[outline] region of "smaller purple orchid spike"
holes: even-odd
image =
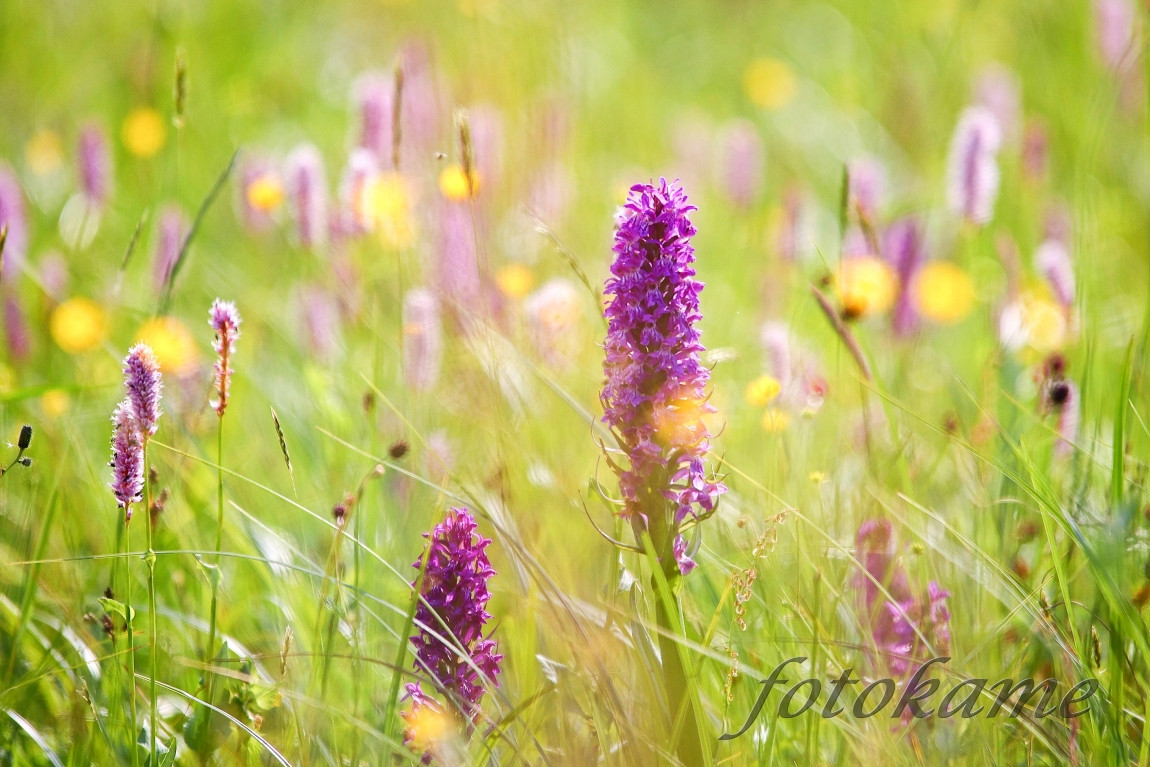
[[[118,405],[113,413],[112,458],[110,464],[112,470],[112,481],[109,485],[120,507],[125,509],[126,521],[131,520],[131,504],[141,500],[144,483],[144,466],[143,441],[130,401],[126,400]]]
[[[127,400],[141,436],[145,440],[156,432],[161,411],[160,406],[162,387],[162,378],[159,363],[153,351],[148,345],[141,343],[131,348],[123,363],[123,371],[125,386],[127,390]]]
[[[339,187],[341,229],[343,233],[354,236],[362,235],[371,229],[371,212],[368,208],[366,194],[372,182],[379,174],[379,164],[374,154],[366,149],[357,147],[350,155]]]
[[[439,255],[437,266],[437,292],[457,317],[463,317],[480,310],[482,298],[476,234],[468,206],[462,203],[443,201],[442,208]]]
[[[1001,130],[992,112],[984,107],[972,106],[963,113],[957,126],[951,146],[947,177],[948,199],[951,210],[971,223],[984,225],[991,220],[999,186],[999,171],[996,158],[1001,142]]]
[[[234,303],[222,301],[218,298],[213,302],[210,312],[209,324],[215,332],[213,347],[217,357],[214,367],[213,386],[215,397],[209,404],[221,419],[227,407],[233,368],[231,362],[236,342],[240,335],[239,328],[241,319]]]
[[[417,671],[427,675],[446,696],[451,706],[467,723],[468,732],[474,726],[487,685],[497,686],[502,656],[496,652],[496,642],[484,634],[485,625],[492,617],[486,609],[490,596],[488,582],[495,573],[485,551],[492,541],[478,534],[476,521],[466,508],[453,508],[448,511],[445,519],[428,534],[429,550],[412,565],[424,574],[411,585],[420,587],[421,599],[414,615],[418,633],[410,639],[415,651]],[[427,703],[420,688],[407,689],[417,706]]]

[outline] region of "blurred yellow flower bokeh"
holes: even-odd
[[[362,204],[364,208],[364,218],[376,232],[385,246],[395,249],[405,248],[413,242],[415,234],[412,212],[414,204],[414,195],[405,177],[398,173],[388,172],[379,175],[366,184],[362,193]]]
[[[975,297],[974,283],[968,274],[955,264],[945,261],[934,261],[923,266],[915,278],[913,284],[912,297],[917,310],[923,317],[936,323],[945,325],[956,324],[968,316],[973,306]]]
[[[141,326],[136,335],[136,342],[146,343],[152,348],[164,374],[177,375],[187,372],[194,367],[198,359],[197,343],[188,328],[180,321],[172,317],[163,316],[150,319]]]
[[[52,312],[49,319],[49,332],[54,342],[64,351],[71,354],[78,354],[92,349],[99,345],[105,334],[107,319],[105,312],[99,305],[87,298],[75,297],[67,300],[57,306]]]
[[[444,168],[439,175],[438,184],[441,194],[446,198],[453,201],[461,201],[478,194],[481,184],[478,172],[472,168],[470,172],[470,185],[468,181],[468,175],[461,166],[453,164]]]
[[[501,292],[510,299],[520,299],[530,291],[534,281],[533,273],[527,266],[519,263],[512,263],[500,269],[496,277],[496,281]]]
[[[749,382],[745,390],[745,400],[754,407],[762,407],[777,397],[781,390],[781,383],[771,375],[763,375]]]
[[[255,209],[265,213],[270,213],[278,209],[283,202],[285,194],[283,185],[279,177],[272,173],[264,173],[257,177],[248,184],[245,193],[248,205]]]
[[[155,156],[163,146],[166,140],[167,130],[162,117],[157,111],[149,107],[137,107],[130,112],[123,122],[121,136],[125,146],[131,154],[145,159]]]
[[[42,176],[49,175],[63,166],[64,157],[62,143],[59,135],[54,130],[42,129],[33,135],[25,145],[25,161],[28,167],[34,174]]]
[[[843,259],[834,280],[836,293],[845,316],[850,317],[858,317],[881,314],[889,310],[895,299],[898,287],[898,279],[888,264],[877,258],[870,256]]]
[[[760,107],[768,109],[778,109],[789,103],[794,97],[797,91],[797,80],[793,71],[786,63],[774,58],[759,58],[752,61],[746,68],[743,78],[744,91],[751,102]]]

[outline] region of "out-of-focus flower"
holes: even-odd
[[[1130,66],[1134,61],[1138,50],[1135,44],[1137,17],[1137,8],[1132,0],[1093,0],[1097,49],[1105,65],[1115,71],[1120,71]]]
[[[674,532],[683,519],[701,509],[711,511],[724,485],[707,480],[703,461],[709,448],[709,431],[701,416],[713,410],[706,403],[709,372],[698,360],[703,348],[696,323],[702,318],[697,297],[703,286],[694,277],[694,250],[689,241],[696,231],[687,214],[694,210],[680,186],[662,180],[659,185],[633,185],[615,236],[615,257],[605,291],[612,299],[605,312],[608,322],[602,401],[605,412],[603,420],[612,427],[630,465],[619,472],[625,512],[635,524],[665,510],[654,499],[666,499],[670,504],[666,528]],[[655,541],[657,547],[669,549],[671,541]]]
[[[364,189],[363,205],[371,228],[375,231],[384,245],[393,249],[401,249],[407,247],[414,241],[415,229],[412,213],[414,205],[414,192],[404,176],[391,172],[384,172],[373,178]]]
[[[309,354],[316,359],[329,361],[334,358],[339,348],[341,325],[338,303],[328,291],[319,286],[307,286],[301,292],[299,300],[302,310],[302,332]]]
[[[974,102],[990,111],[996,119],[1004,138],[1008,140],[1017,139],[1019,127],[1021,108],[1020,86],[1016,74],[1001,65],[991,65],[981,71],[974,84]]]
[[[394,78],[383,72],[371,71],[359,76],[353,86],[354,99],[358,114],[360,131],[357,145],[370,152],[380,166],[390,166],[393,145],[394,95]]]
[[[1033,121],[1028,121],[1026,125],[1023,138],[1022,159],[1022,168],[1027,178],[1033,182],[1038,182],[1045,178],[1047,170],[1048,158],[1048,143],[1047,130],[1041,122]]]
[[[14,292],[4,291],[3,300],[4,334],[9,353],[13,360],[20,361],[27,357],[31,351],[31,339],[29,329],[19,301],[18,294]]]
[[[234,303],[222,301],[217,298],[213,303],[210,311],[209,324],[215,332],[213,347],[217,357],[214,367],[213,380],[213,389],[216,396],[209,404],[216,411],[218,416],[222,419],[227,406],[233,369],[231,359],[237,341],[240,335],[239,328],[241,320]]]
[[[478,251],[473,223],[468,207],[460,203],[444,203],[442,207],[440,241],[438,257],[436,290],[457,315],[465,315],[478,310],[481,297]]]
[[[166,127],[163,119],[157,111],[149,107],[137,107],[128,114],[122,124],[121,137],[125,147],[133,155],[146,159],[158,153],[166,141]]]
[[[1040,353],[1045,354],[1060,350],[1066,345],[1070,335],[1070,324],[1066,313],[1060,305],[1036,291],[1022,291],[1018,297],[1005,305],[999,314],[998,329],[1000,342],[1007,350],[1014,351],[1029,347]]]
[[[898,295],[892,313],[892,328],[897,336],[907,336],[917,328],[919,319],[911,289],[916,275],[925,257],[925,248],[918,220],[908,216],[893,223],[884,231],[884,251],[893,269],[899,285]]]
[[[25,162],[32,173],[38,176],[48,176],[56,173],[62,168],[64,161],[63,145],[58,132],[46,129],[41,129],[30,138],[25,146]]]
[[[730,200],[737,206],[743,209],[748,209],[759,199],[764,181],[764,172],[765,154],[758,130],[750,120],[737,120],[727,127],[722,136],[724,151],[725,173],[725,190]]]
[[[947,191],[950,208],[955,214],[974,224],[983,225],[991,221],[999,186],[999,171],[996,156],[1001,144],[1001,129],[993,113],[985,107],[974,106],[966,109],[961,116],[952,141],[948,164]]]
[[[49,331],[52,338],[61,349],[70,354],[78,354],[93,349],[100,343],[104,336],[107,320],[104,310],[96,303],[86,298],[76,297],[67,300],[57,306],[49,317]]]
[[[932,261],[923,266],[915,277],[912,288],[915,307],[922,316],[938,324],[949,325],[958,323],[969,314],[973,306],[975,295],[974,284],[968,274],[954,263],[947,261]]]
[[[112,178],[112,159],[107,139],[102,129],[94,123],[89,123],[81,130],[78,151],[78,168],[80,188],[88,204],[93,208],[100,209],[105,205],[111,192]]]
[[[794,97],[797,91],[797,80],[793,70],[785,63],[775,58],[760,58],[752,61],[745,70],[743,80],[744,91],[751,102],[760,107],[768,109],[778,109],[787,105]]]
[[[895,274],[885,262],[873,255],[842,259],[834,280],[835,289],[844,317],[853,318],[883,314],[891,308],[897,295],[898,281]]]
[[[423,289],[413,289],[405,296],[403,305],[404,371],[407,384],[415,391],[424,391],[432,387],[438,379],[442,355],[442,332],[437,299],[431,292]]]
[[[193,370],[199,358],[196,341],[189,329],[179,320],[170,316],[160,316],[148,320],[137,330],[136,339],[137,343],[147,344],[153,351],[161,367],[172,376],[182,376]]]
[[[763,375],[749,382],[745,390],[745,400],[754,407],[761,407],[778,397],[782,389],[782,385],[778,379],[770,375]]]
[[[503,162],[503,119],[501,111],[493,105],[481,104],[468,110],[470,133],[473,149],[474,177],[472,185],[477,193],[480,179],[486,189],[498,189]]]
[[[168,284],[189,228],[188,223],[181,210],[176,205],[168,205],[160,212],[154,259],[154,283],[157,291],[161,291]]]
[[[1048,239],[1040,244],[1035,254],[1035,265],[1046,281],[1054,297],[1065,310],[1070,311],[1073,307],[1075,299],[1075,280],[1074,269],[1068,250],[1062,242],[1056,239]]]
[[[472,168],[469,181],[468,175],[461,166],[453,164],[444,168],[439,175],[438,184],[440,192],[446,199],[457,202],[467,199],[480,191],[481,179],[477,169]]]
[[[887,183],[885,168],[877,158],[870,155],[857,158],[848,164],[848,197],[850,210],[857,213],[862,220],[873,226],[878,221],[878,213],[885,200]]]
[[[257,158],[245,160],[242,172],[241,189],[241,204],[245,226],[258,231],[266,230],[272,223],[272,215],[283,204],[285,193],[283,181],[279,173],[266,161]]]
[[[292,202],[298,241],[305,247],[315,247],[323,244],[326,240],[328,229],[327,209],[328,205],[326,182],[323,160],[317,148],[311,144],[302,144],[287,157],[285,175],[288,195]]]
[[[1057,430],[1059,436],[1054,448],[1054,455],[1060,459],[1066,459],[1072,454],[1078,435],[1080,412],[1079,394],[1077,388],[1071,381],[1062,379],[1053,383],[1050,388],[1053,395],[1048,397],[1052,402],[1050,407],[1058,413]]]
[[[423,754],[422,763],[429,764],[434,760],[434,756],[441,748],[443,743],[455,734],[456,726],[451,716],[438,701],[424,693],[418,682],[406,684],[404,700],[411,699],[411,706],[399,713],[405,724],[403,736],[403,745],[414,752]]]
[[[768,433],[777,433],[785,431],[789,428],[790,423],[790,419],[787,413],[777,409],[771,408],[765,411],[761,420],[761,427]]]
[[[8,286],[15,279],[26,258],[28,231],[23,191],[15,174],[6,164],[0,161],[0,230],[7,228],[7,234],[0,260],[0,282]]]
[[[525,296],[530,290],[534,280],[534,276],[530,268],[523,264],[515,262],[502,267],[496,275],[496,282],[501,292],[510,299],[516,300]]]
[[[57,418],[67,413],[71,406],[71,398],[66,392],[60,389],[53,389],[44,393],[40,398],[40,407],[45,416],[49,418]]]
[[[766,356],[766,371],[780,383],[781,391],[777,398],[777,405],[785,410],[776,411],[785,417],[787,411],[807,416],[815,414],[821,410],[827,393],[827,385],[812,354],[793,338],[786,326],[776,321],[767,321],[760,330],[760,341]],[[789,418],[785,421],[771,415],[770,426],[780,425],[783,430],[789,425]],[[767,419],[764,415],[764,428],[768,428]]]
[[[540,357],[548,364],[561,369],[569,367],[574,361],[582,342],[582,335],[579,331],[582,317],[581,293],[569,280],[554,278],[545,283],[524,302],[524,310],[530,339]]]
[[[376,157],[368,149],[356,148],[350,156],[339,187],[342,226],[343,232],[353,235],[360,235],[370,230],[373,224],[373,212],[370,207],[369,192],[379,172]]]

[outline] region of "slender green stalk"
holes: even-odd
[[[131,548],[130,523],[125,522],[125,553],[129,556],[125,558],[126,565],[125,598],[124,602],[128,649],[128,664],[129,670],[127,684],[131,719],[130,726],[130,744],[131,760],[133,767],[138,767],[139,761],[138,750],[136,746],[136,729],[138,725],[138,717],[135,696],[135,654],[133,613],[131,595],[131,583],[130,558]],[[130,514],[130,504],[125,507],[125,518]]]
[[[158,639],[155,576],[156,557],[153,545],[153,526],[151,484],[147,469],[147,447],[146,440],[143,449],[143,464],[145,468],[145,500],[147,551],[145,560],[148,568],[148,589],[150,628],[150,720],[149,724],[151,765],[157,765],[157,743],[156,739],[157,717],[157,693],[156,689],[157,665],[157,643]]]
[[[205,699],[209,705],[213,702],[214,674],[211,668],[215,655],[217,624],[219,571],[210,574],[211,595],[208,639],[205,655],[205,666],[207,667]],[[217,526],[215,544],[215,565],[218,569],[222,547],[222,533],[224,506],[222,455],[223,447],[223,418],[220,416],[217,433]]]

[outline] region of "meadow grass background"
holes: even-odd
[[[298,245],[286,201],[269,232],[251,233],[240,218],[238,169],[208,208],[164,308],[191,341],[176,348],[185,371],[166,375],[165,413],[147,458],[168,498],[156,529],[160,738],[180,764],[369,764],[418,762],[403,746],[392,680],[412,667],[403,651],[421,538],[453,504],[471,507],[492,543],[494,636],[505,656],[500,686],[483,703],[487,721],[462,749],[468,763],[645,764],[672,760],[660,716],[648,565],[637,555],[616,552],[591,525],[620,536],[622,528],[588,482],[616,489],[596,443],[604,329],[597,299],[583,290],[570,365],[551,366],[532,344],[519,296],[469,335],[447,324],[443,368],[436,386],[420,393],[404,385],[401,306],[406,289],[436,282],[438,173],[459,156],[452,109],[495,108],[504,121],[499,175],[475,197],[487,283],[514,263],[527,267],[533,284],[585,274],[597,292],[608,272],[613,215],[630,184],[680,176],[692,201],[714,413],[712,461],[731,489],[702,532],[699,568],[684,581],[685,638],[711,738],[742,725],[765,675],[786,657],[810,656],[801,676],[832,677],[864,659],[853,591],[855,531],[866,518],[891,519],[916,588],[933,579],[950,591],[952,677],[1099,679],[1097,705],[1072,728],[1059,719],[926,720],[905,728],[880,720],[763,717],[759,728],[714,748],[714,764],[1147,764],[1147,563],[1145,374],[1150,178],[1143,64],[1120,76],[1099,60],[1091,4],[1083,2],[717,2],[323,2],[97,3],[9,0],[0,5],[0,156],[25,184],[30,232],[27,264],[4,289],[18,294],[33,335],[27,357],[0,351],[0,432],[13,444],[22,423],[34,426],[32,463],[0,478],[0,762],[7,764],[130,764],[131,741],[123,634],[114,645],[101,629],[104,589],[134,581],[139,722],[147,721],[149,664],[142,507],[128,529],[107,487],[109,417],[122,392],[118,361],[162,306],[150,272],[158,209],[171,202],[193,217],[235,152],[279,159],[301,141],[321,148],[332,194],[357,131],[351,84],[366,69],[392,70],[405,51],[424,50],[441,96],[431,152],[410,167],[415,238],[399,249],[370,236],[318,250]],[[868,385],[808,291],[839,262],[842,164],[865,153],[881,159],[891,177],[882,219],[921,215],[931,257],[951,259],[973,278],[977,301],[963,321],[896,339],[882,315],[851,323],[876,375]],[[1070,213],[1079,327],[1061,346],[1083,405],[1072,457],[1055,458],[1055,418],[1040,414],[1034,349],[1003,350],[995,323],[1007,287],[997,242],[1015,241],[1030,285],[1041,281],[1029,263],[1052,206]],[[962,226],[945,208],[945,165],[950,138],[980,70],[995,62],[1017,75],[1024,119],[1046,130],[1049,168],[1039,180],[1025,176],[1018,140],[1003,145],[1000,196],[988,227]],[[202,682],[210,584],[216,517],[216,416],[208,406],[212,350],[206,311],[215,297],[235,301],[244,319],[223,442],[224,519],[219,628],[228,645],[212,750],[197,755],[181,737]],[[766,319],[783,321],[819,363],[829,391],[821,411],[770,430],[743,390],[766,369],[758,331]],[[73,187],[76,136],[87,121],[109,132],[115,162],[114,191],[89,245],[69,243],[59,219]],[[746,208],[723,195],[723,155],[709,143],[693,167],[675,150],[685,125],[715,135],[736,119],[750,120],[766,151],[762,193]],[[55,306],[80,295],[106,311],[107,329],[93,349],[68,354],[48,330]],[[532,182],[549,173],[569,174],[570,202],[541,235],[524,208]],[[124,117],[144,105],[164,117],[165,142],[153,158],[133,156],[121,138]],[[330,348],[316,349],[299,299],[304,285],[318,286],[341,303]],[[794,89],[765,108],[744,85],[747,69],[765,58],[781,63]],[[798,263],[784,261],[776,244],[787,191],[801,191],[805,225]],[[49,182],[38,176],[28,142],[47,131],[60,139],[59,169]],[[173,125],[176,59],[187,64],[182,126]],[[736,624],[734,575],[751,571],[742,629]],[[332,521],[331,506],[362,489],[344,533]],[[41,266],[64,263],[68,277],[54,294]],[[275,408],[292,461],[288,472],[271,417]],[[400,459],[387,453],[401,439],[411,447]],[[564,125],[548,144],[549,119]]]

